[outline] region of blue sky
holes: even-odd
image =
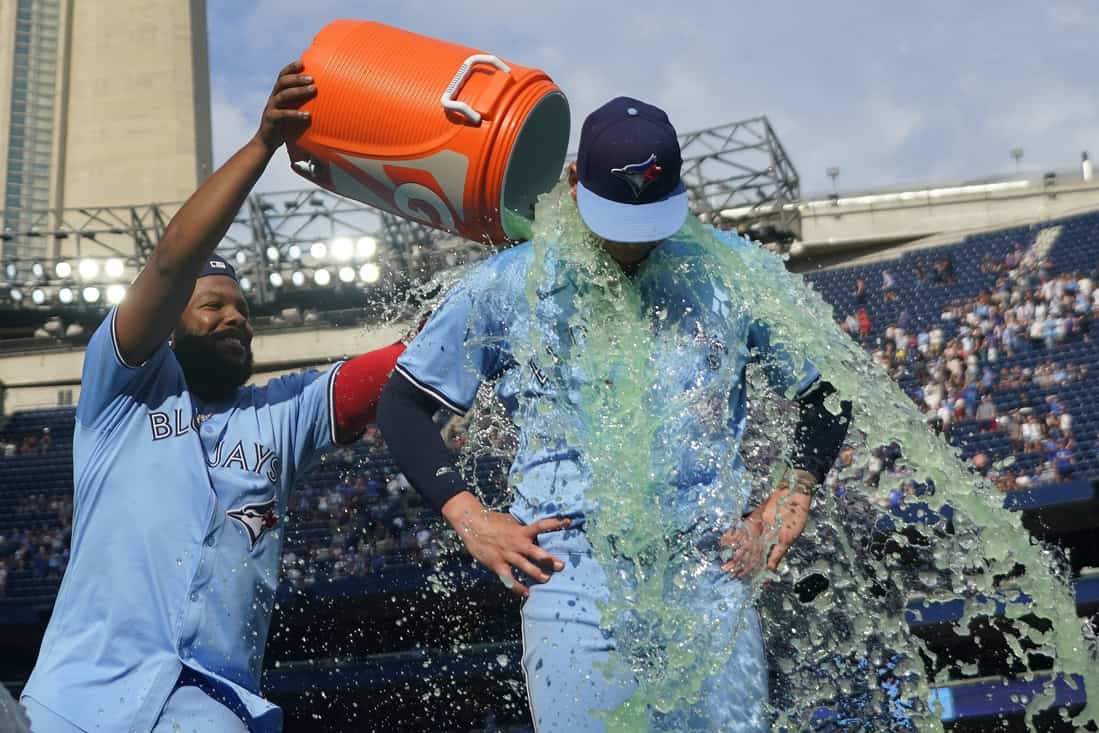
[[[482,0],[466,2],[311,0],[208,0],[215,162],[223,161],[252,134],[278,68],[304,51],[316,30],[339,17],[371,19],[478,48],[548,72],[569,96],[573,112],[573,148],[583,116],[608,98],[624,93],[663,106],[681,132],[766,113],[801,175],[803,194],[829,189],[825,167],[840,166],[840,190],[918,182],[972,178],[1015,170],[1008,151],[1017,146],[1024,149],[1023,169],[1036,171],[1077,166],[1082,149],[1099,157],[1099,42],[1099,3],[1086,0],[999,0],[888,2],[858,0],[745,2],[741,0],[663,2]],[[260,182],[260,191],[305,188],[280,156]]]

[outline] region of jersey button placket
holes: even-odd
[[[216,530],[211,527],[209,533],[199,546],[199,562],[185,598],[189,601],[183,616],[184,620],[180,638],[180,650],[182,658],[190,660],[194,656],[191,646],[199,635],[199,623],[202,613],[202,600],[201,592],[207,585],[209,581],[213,562],[212,549],[215,544]],[[208,524],[214,524],[213,517]]]

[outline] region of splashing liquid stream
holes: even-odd
[[[795,616],[788,653],[777,660],[781,670],[804,682],[813,677],[804,670],[813,667],[819,675],[803,707],[775,711],[779,728],[802,729],[815,702],[851,691],[839,672],[852,659],[869,660],[861,676],[871,682],[891,654],[907,699],[916,703],[907,715],[920,730],[942,730],[929,687],[950,667],[907,630],[903,605],[915,594],[942,601],[963,594],[967,606],[954,631],[964,635],[971,621],[994,611],[994,600],[1026,593],[1030,604],[1006,604],[1008,619],[1031,614],[1054,622],[1043,631],[1017,624],[1018,638],[1007,636],[1019,661],[1039,652],[1052,657],[1054,675],[1080,675],[1089,703],[1074,719],[1079,724],[1096,719],[1099,683],[1092,650],[1082,634],[1071,588],[1020,526],[1019,517],[1001,509],[1001,494],[987,481],[969,472],[954,449],[932,433],[906,394],[835,324],[831,307],[796,275],[790,274],[779,257],[732,235],[707,228],[691,217],[679,235],[698,244],[696,255],[660,262],[685,283],[710,278],[733,296],[735,308],[769,325],[773,337],[799,365],[807,357],[839,391],[826,404],[836,414],[840,398],[853,402],[854,428],[848,436],[863,464],[873,447],[899,443],[908,475],[934,486],[937,500],[954,508],[953,532],[921,527],[915,545],[903,533],[892,537],[898,550],[877,561],[865,557],[839,524],[848,519],[823,490],[817,495],[810,527],[798,546],[818,542],[833,555],[797,568],[802,577],[812,572],[827,575],[829,588],[808,604],[783,599],[781,607]],[[697,392],[676,390],[666,369],[676,349],[646,310],[638,285],[615,264],[583,225],[563,183],[539,201],[533,231],[534,262],[525,285],[530,314],[546,307],[537,290],[566,270],[578,285],[574,312],[565,315],[569,334],[579,334],[564,357],[551,363],[568,394],[538,416],[582,455],[589,482],[586,500],[595,509],[583,528],[606,572],[610,598],[601,605],[602,625],[614,631],[617,647],[610,665],[627,665],[638,681],[636,692],[620,707],[603,715],[609,731],[652,730],[654,718],[698,701],[706,679],[723,668],[731,650],[713,644],[714,622],[672,599],[698,581],[700,558],[683,541],[673,485],[681,451],[710,451],[704,435],[670,437],[666,427],[699,408]],[[713,453],[714,489],[697,497],[699,513],[720,532],[740,517],[746,481],[767,492],[783,468],[748,471]],[[560,336],[540,328],[532,317],[528,353],[515,353],[518,363],[563,351]],[[790,426],[772,413],[758,428],[781,447]],[[856,487],[871,500],[884,498],[904,480],[882,475],[881,485]],[[902,567],[900,551],[921,553],[935,568],[916,573]],[[1052,702],[1052,687],[1028,701],[1028,719]],[[748,601],[761,598],[761,575],[750,584]],[[924,673],[921,654],[938,662],[930,680]],[[876,601],[874,589],[888,586],[897,592]],[[728,437],[720,449],[737,451],[739,438]],[[878,704],[886,705],[877,684],[869,685]],[[752,378],[748,398],[761,402]],[[718,417],[729,421],[729,405]],[[1012,591],[999,585],[1010,577]]]

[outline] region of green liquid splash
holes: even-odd
[[[504,206],[500,211],[504,232],[512,239],[518,241],[528,240],[532,238],[533,234],[533,224],[530,220],[518,213]]]
[[[566,186],[561,184],[539,201],[532,239],[536,257],[525,287],[532,314],[539,308],[538,288],[564,263],[581,286],[568,327],[585,335],[567,360],[577,379],[570,410],[540,417],[557,423],[557,432],[581,452],[591,477],[588,497],[597,510],[587,521],[586,534],[601,562],[607,559],[610,598],[601,608],[603,626],[615,631],[618,648],[611,663],[631,668],[638,682],[636,693],[620,708],[603,714],[609,732],[653,730],[654,714],[672,712],[698,702],[704,681],[724,666],[731,650],[710,645],[714,630],[707,621],[669,599],[696,576],[698,565],[684,560],[683,548],[668,540],[679,528],[670,520],[668,489],[673,468],[662,426],[692,407],[689,394],[678,401],[663,388],[658,340],[637,288],[582,224]],[[968,472],[955,450],[928,430],[921,415],[896,383],[835,325],[831,307],[774,255],[744,241],[712,230],[690,217],[683,232],[702,247],[702,260],[666,263],[669,268],[705,266],[707,274],[742,301],[738,306],[770,325],[773,336],[799,363],[807,356],[838,390],[829,406],[837,413],[839,399],[852,400],[860,448],[899,443],[910,471],[922,481],[934,482],[940,500],[956,509],[954,537],[937,536],[944,546],[934,552],[936,563],[956,579],[944,598],[960,592],[968,598],[960,634],[973,618],[989,613],[990,603],[975,599],[1003,597],[997,580],[1012,575],[1018,562],[1027,570],[1014,584],[1032,598],[1028,606],[1007,606],[1011,617],[1031,613],[1055,622],[1045,631],[1023,627],[1014,648],[1022,661],[1027,659],[1022,642],[1054,659],[1053,673],[1082,675],[1089,704],[1076,717],[1077,724],[1094,719],[1099,689],[1093,651],[1082,635],[1072,591],[1022,530],[1018,517],[1002,509],[1000,495],[990,483]],[[867,585],[853,568],[828,567],[834,592],[815,602],[822,629],[794,642],[796,659],[784,660],[789,665],[834,654],[880,660],[884,649],[902,653],[913,685],[905,694],[922,705],[910,715],[920,729],[942,730],[936,710],[928,706],[929,682],[918,669],[919,651],[932,654],[908,633],[901,606],[899,618],[882,618],[878,606],[860,606],[859,589]],[[842,614],[851,628],[842,640],[824,627],[829,612]],[[821,699],[844,692],[841,682],[823,680],[809,697]],[[1029,702],[1028,713],[1036,713],[1053,702],[1052,686]],[[837,521],[826,496],[818,496],[817,520]],[[540,354],[551,338],[532,327],[531,352]],[[729,505],[716,530],[726,529],[742,508]],[[792,730],[806,722],[788,712],[777,717]],[[743,481],[726,466],[715,484]],[[893,576],[895,569],[883,563],[869,572]],[[887,495],[895,486],[884,481],[872,494]],[[851,606],[833,608],[828,604],[841,597]],[[847,546],[845,556],[854,558],[857,551]],[[812,542],[812,528],[802,542]],[[516,355],[521,364],[531,355]]]

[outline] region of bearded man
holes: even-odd
[[[71,559],[22,702],[36,731],[264,731],[281,729],[281,710],[260,696],[259,681],[278,577],[284,523],[291,487],[327,448],[355,439],[373,418],[375,402],[402,347],[396,344],[336,365],[324,373],[309,371],[280,377],[260,386],[247,385],[253,366],[249,309],[231,264],[213,252],[277,148],[309,125],[309,114],[298,108],[317,92],[312,81],[295,62],[281,71],[255,136],[200,187],[173,218],[139,277],[93,335],[85,355],[74,437],[74,514]]]

